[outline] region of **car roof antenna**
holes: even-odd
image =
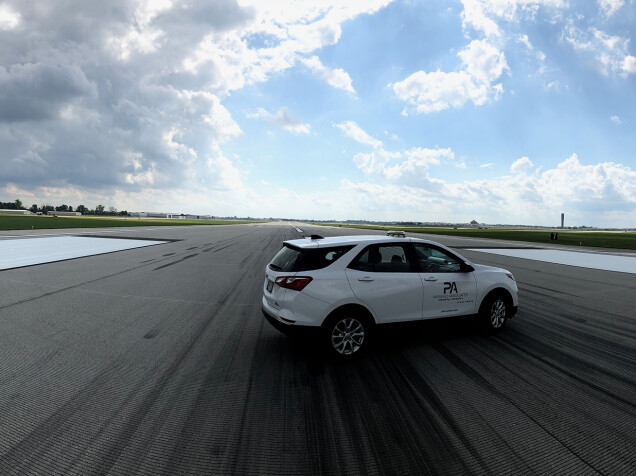
[[[316,234],[313,234],[310,236],[310,240],[315,240],[324,239],[324,237]]]

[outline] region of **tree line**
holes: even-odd
[[[38,213],[47,214],[48,212],[57,211],[79,212],[83,215],[94,215],[117,216],[130,216],[126,210],[119,211],[114,207],[110,206],[107,210],[103,204],[98,204],[94,209],[90,209],[82,204],[78,205],[75,209],[71,206],[64,204],[57,206],[53,206],[49,204],[45,204],[38,206],[36,203],[27,209],[33,213]],[[0,209],[27,210],[19,199],[12,202],[0,202]]]

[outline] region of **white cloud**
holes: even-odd
[[[485,163],[487,164],[482,164],[478,167],[483,168],[490,168],[494,166],[496,164],[492,163]]]
[[[540,8],[552,9],[557,11],[567,6],[567,1],[563,0],[462,0],[464,8],[462,14],[463,26],[465,30],[470,28],[483,33],[488,37],[497,37],[501,36],[501,29],[499,23],[503,21],[511,23],[519,22],[523,18],[534,18]]]
[[[316,55],[310,58],[302,59],[301,61],[316,74],[330,85],[335,88],[344,90],[350,93],[355,94],[350,76],[343,69],[330,69],[324,66]]]
[[[413,148],[413,149],[395,152],[389,152],[383,149],[379,149],[369,153],[356,153],[353,159],[355,165],[366,174],[373,174],[386,180],[399,183],[424,183],[430,181],[427,171],[430,165],[439,165],[442,160],[454,161],[454,153],[449,149],[439,149]]]
[[[463,106],[467,101],[471,101],[476,105],[482,105],[492,99],[497,99],[503,91],[503,87],[500,83],[494,84],[508,68],[504,54],[485,40],[475,40],[457,54],[462,61],[462,69],[455,72],[443,72],[439,71],[428,73],[421,71],[414,73],[402,81],[392,85],[397,97],[410,103],[417,113],[427,113],[438,112],[453,107],[458,108]],[[408,113],[405,108],[404,114]]]
[[[267,120],[276,124],[283,128],[283,129],[296,134],[308,134],[310,131],[310,124],[305,123],[288,109],[289,108],[283,107],[273,114],[265,110],[266,109],[259,108],[256,113],[248,114],[247,118],[259,118]]]
[[[465,222],[477,216],[483,216],[485,222],[514,224],[547,225],[557,222],[561,212],[565,212],[571,223],[611,226],[633,224],[636,219],[636,172],[625,165],[609,162],[587,165],[582,165],[574,154],[553,168],[543,171],[537,170],[533,173],[518,173],[495,178],[452,183],[428,176],[423,179],[409,181],[390,181],[385,184],[343,182],[341,191],[333,191],[346,206],[343,218],[358,217],[379,220],[448,221]],[[339,209],[334,203],[331,209],[335,211]]]
[[[279,73],[294,66],[302,61],[331,86],[355,93],[349,76],[343,69],[331,69],[324,66],[317,57],[306,57],[311,53],[337,42],[341,34],[340,24],[361,14],[377,12],[393,0],[377,0],[366,2],[296,2],[289,0],[270,2],[247,0],[241,2],[241,7],[251,9],[253,17],[243,28],[211,33],[203,38],[183,64],[184,69],[199,72],[207,70],[224,71],[222,77],[214,84],[222,95],[247,83],[263,81],[273,74]],[[253,38],[267,38],[263,46],[250,46]]]
[[[350,77],[344,70],[327,68],[315,55],[317,51],[340,40],[341,24],[359,15],[375,13],[391,0],[374,0],[362,2],[225,0],[212,2],[175,2],[171,0],[111,0],[106,8],[101,3],[76,1],[57,3],[54,8],[43,8],[36,2],[1,0],[0,5],[0,26],[5,54],[0,65],[0,145],[7,159],[0,161],[0,185],[11,182],[24,189],[53,190],[63,186],[70,190],[93,190],[96,197],[106,193],[154,196],[147,189],[155,189],[166,195],[188,187],[209,190],[243,190],[237,166],[222,153],[221,146],[243,133],[223,103],[231,92],[264,80],[295,66],[308,67],[330,85],[355,94]],[[292,133],[309,134],[310,126],[283,107],[265,117]]]
[[[518,159],[511,165],[510,169],[511,173],[515,174],[524,173],[530,169],[534,167],[534,165],[531,160],[527,157],[523,157]]]
[[[610,117],[610,120],[616,125],[620,125],[622,123],[619,117],[620,116],[614,115]]]
[[[10,5],[4,4],[0,4],[0,30],[12,30],[16,28],[20,25],[21,19],[21,15],[12,9]]]
[[[630,74],[636,74],[636,57],[630,55],[628,49],[630,40],[625,38],[608,34],[593,27],[585,31],[570,23],[564,27],[562,34],[562,38],[576,50],[583,53],[586,53],[592,57],[596,68],[601,74],[606,75],[610,73],[626,76]]]
[[[453,162],[456,167],[464,168],[465,164],[461,162],[455,162],[454,154],[450,148],[441,149],[415,148],[398,151],[388,151],[384,149],[382,142],[372,137],[363,130],[354,121],[349,121],[334,125],[339,128],[349,137],[361,144],[371,146],[374,150],[368,153],[359,152],[354,155],[353,162],[364,174],[372,174],[389,181],[404,183],[416,182],[421,183],[430,181],[427,172],[429,166],[440,164],[442,160]]]
[[[213,157],[208,157],[207,162],[207,166],[212,177],[208,185],[216,189],[235,190],[239,190],[243,189],[243,186],[239,171],[234,165],[231,160],[220,153]]]
[[[623,6],[624,2],[623,0],[597,0],[600,12],[607,18],[612,16]]]
[[[537,177],[537,189],[546,202],[553,199],[553,204],[560,205],[570,203],[599,211],[605,210],[609,211],[619,209],[636,209],[636,172],[624,165],[611,162],[606,162],[587,166],[580,163],[576,154],[572,154],[569,158],[558,164],[556,168],[544,172]]]
[[[548,70],[545,64],[546,59],[546,55],[541,51],[536,49],[531,43],[527,35],[526,34],[522,34],[517,36],[517,41],[522,44],[523,44],[528,54],[536,60],[539,66],[537,72],[540,74],[544,73]]]
[[[339,124],[335,124],[335,126],[342,130],[345,134],[345,135],[362,144],[371,146],[372,147],[378,149],[382,147],[382,141],[379,140],[372,137],[359,127],[359,125],[353,121],[348,121]]]

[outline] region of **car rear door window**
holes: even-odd
[[[382,272],[403,273],[416,271],[414,264],[409,257],[407,245],[403,244],[375,244],[367,247],[359,254],[349,266],[349,268],[361,271],[374,272]]]

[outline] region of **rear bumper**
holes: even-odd
[[[264,316],[271,325],[279,331],[286,335],[297,337],[310,337],[318,335],[321,328],[312,326],[299,326],[292,323],[286,323],[275,316],[262,305],[262,311]]]

